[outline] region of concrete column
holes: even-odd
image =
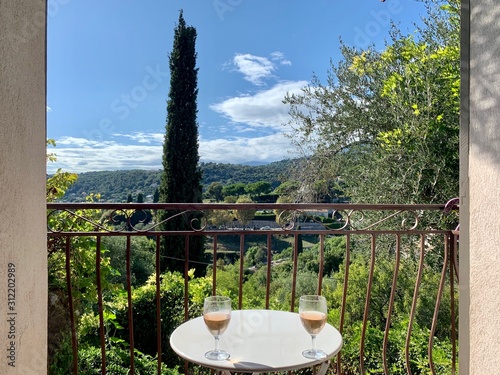
[[[470,19],[470,30],[463,30],[463,69],[468,75],[463,75],[462,96],[462,122],[461,189],[460,268],[461,272],[460,287],[460,352],[461,362],[460,373],[478,375],[499,373],[500,365],[500,174],[500,22],[500,3],[496,0],[464,0],[464,19],[467,24]],[[465,50],[468,39],[470,43],[470,51]]]
[[[46,165],[45,159],[46,115],[46,0],[0,0],[0,221],[0,374],[12,375],[17,374],[47,374],[47,265],[45,187]]]

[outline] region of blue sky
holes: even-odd
[[[288,109],[282,102],[286,93],[298,93],[316,74],[324,83],[331,61],[340,60],[339,37],[348,45],[364,48],[373,43],[382,48],[389,31],[389,18],[400,25],[402,31],[411,32],[424,13],[423,4],[414,0],[314,0],[145,0],[141,1],[105,0],[49,0],[48,17],[47,78],[47,136],[56,140],[57,163],[48,163],[48,174],[58,169],[79,173],[89,171],[129,169],[160,169],[169,85],[168,55],[172,49],[173,33],[181,8],[187,24],[197,28],[197,37],[199,153],[202,162],[243,163],[254,161],[271,162],[294,157],[294,151],[284,135],[287,131]]]

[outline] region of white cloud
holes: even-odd
[[[47,173],[53,173],[58,167],[65,171],[79,173],[89,171],[133,169],[157,169],[161,167],[162,145],[152,146],[130,145],[113,142],[96,142],[75,138],[67,139],[57,141],[58,145],[54,151],[57,156],[57,162],[47,164]]]
[[[277,61],[279,64],[284,65],[288,65],[288,66],[292,65],[291,61],[290,61],[286,59],[285,58],[283,53],[278,51],[274,51],[276,52],[271,53],[271,58],[273,61]]]
[[[232,63],[236,71],[244,75],[244,79],[257,86],[261,86],[265,85],[265,80],[271,78],[275,78],[273,73],[276,69],[276,64],[285,65],[291,65],[291,61],[287,60],[282,52],[276,51],[270,54],[270,58],[248,54],[237,53],[234,57]]]
[[[77,137],[64,136],[56,141],[56,144],[58,147],[62,145],[65,146],[85,148],[104,147],[116,144],[112,141],[103,141]]]
[[[253,95],[241,96],[228,99],[216,104],[211,105],[211,109],[221,114],[233,122],[247,124],[254,127],[270,127],[276,129],[282,129],[282,124],[287,122],[289,118],[288,112],[290,108],[282,102],[287,93],[299,93],[303,87],[307,85],[308,81],[289,81],[285,82],[280,82],[270,89],[261,91]]]
[[[104,142],[93,141],[82,138],[66,137],[57,140],[58,145],[54,150],[58,160],[47,164],[47,173],[52,174],[60,167],[64,171],[79,173],[91,171],[137,169],[152,170],[162,169],[162,157],[163,149],[162,145],[131,145],[112,141]],[[205,162],[230,163],[242,163],[252,161],[272,162],[289,158],[292,147],[289,140],[282,133],[259,137],[250,138],[244,137],[237,137],[229,139],[200,140],[199,145],[200,161]]]
[[[162,144],[164,140],[164,134],[162,133],[149,133],[139,132],[135,132],[131,134],[126,134],[118,133],[112,134],[113,137],[117,137],[117,138],[121,137],[131,139],[129,140],[134,141],[143,144],[159,143]]]
[[[234,164],[255,161],[269,162],[282,160],[290,156],[292,149],[289,139],[280,133],[271,135],[251,138],[243,137],[237,137],[229,139],[200,140],[200,156],[202,161],[207,161],[223,163],[232,163]]]
[[[264,85],[264,79],[272,77],[272,73],[275,69],[275,65],[267,58],[253,55],[249,54],[236,54],[233,59],[233,63],[236,68],[236,70],[244,75],[244,79],[250,82],[255,85],[260,86]]]
[[[49,113],[47,112],[52,112],[52,108],[47,105],[46,108],[46,112]]]

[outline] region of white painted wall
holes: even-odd
[[[46,88],[45,70],[46,0],[0,0],[0,220],[0,374],[11,375],[46,374],[47,332],[47,272],[45,186]]]
[[[495,374],[500,371],[500,198],[500,4],[497,0],[463,0],[464,10],[463,15],[467,17],[468,4],[470,7],[470,54],[464,50],[463,59],[463,68],[470,73],[470,81],[465,81],[467,77],[463,75],[462,96],[461,194],[460,281],[460,374],[472,374],[476,375]],[[468,38],[468,30],[464,29],[463,40]]]

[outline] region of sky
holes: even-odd
[[[161,162],[170,78],[168,60],[172,48],[174,31],[181,8],[186,24],[197,29],[198,105],[199,150],[200,162],[233,163],[268,163],[298,156],[287,136],[288,108],[283,102],[286,93],[300,93],[315,75],[325,84],[330,64],[341,60],[340,39],[349,46],[365,48],[372,43],[381,49],[388,38],[391,20],[406,33],[412,33],[425,12],[422,3],[415,0],[274,0],[150,0],[134,1],[112,0],[48,0],[47,58],[47,137],[56,140],[56,147],[47,151],[57,154],[57,161],[48,163],[47,172],[52,173],[57,169],[77,173],[106,170],[140,169],[157,170],[162,168]]]

